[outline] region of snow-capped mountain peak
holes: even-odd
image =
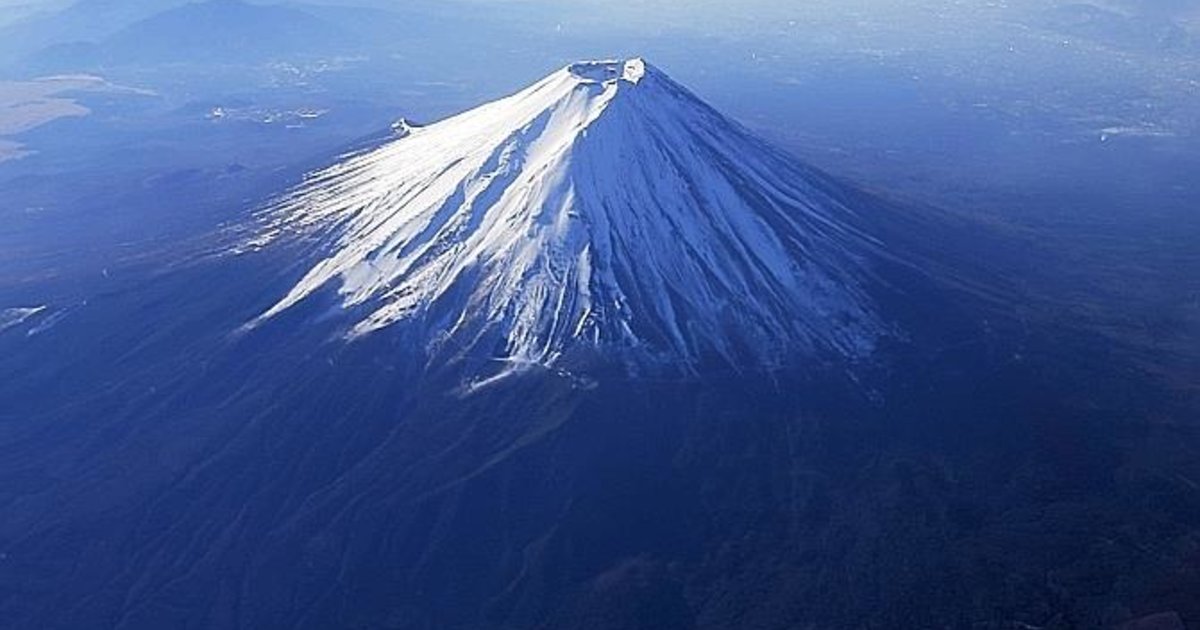
[[[326,239],[326,253],[257,323],[274,317],[321,291],[334,289],[350,320],[349,337],[360,338],[392,326],[420,336],[432,355],[490,357],[547,365],[595,352],[627,363],[696,366],[715,359],[742,366],[780,363],[821,353],[858,358],[869,354],[885,330],[866,288],[864,269],[873,243],[853,226],[852,211],[821,191],[810,170],[760,141],[641,59],[573,63],[520,92],[431,125],[413,128],[402,137],[318,173],[270,210],[270,231],[315,230]]]

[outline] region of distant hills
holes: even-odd
[[[152,14],[107,34],[98,27],[92,27],[90,35],[103,35],[94,41],[83,39],[52,44],[27,56],[26,61],[34,67],[48,71],[114,65],[185,62],[251,62],[333,52],[350,51],[355,47],[355,36],[337,24],[315,16],[295,6],[251,4],[240,0],[212,0],[207,2],[185,4]],[[77,6],[61,19],[70,23],[81,12],[90,12],[99,0]],[[68,23],[51,28],[67,37],[72,34],[87,35],[86,30],[76,30]]]
[[[1158,53],[1165,52],[1185,53],[1200,50],[1195,37],[1169,13],[1152,10],[1137,12],[1120,11],[1089,3],[1068,3],[1054,6],[1046,12],[1046,27],[1063,34],[1085,39],[1114,48]]]
[[[96,43],[114,34],[135,21],[147,18],[157,13],[186,4],[186,0],[79,0],[62,8],[43,7],[41,12],[28,12],[25,18],[11,23],[0,29],[0,58],[15,60],[32,54],[49,46],[83,42]]]
[[[481,6],[468,17],[441,4],[422,0],[390,8],[302,2],[264,3],[241,0],[206,0],[194,3],[177,0],[83,0],[57,11],[49,11],[0,27],[0,72],[19,78],[55,73],[92,72],[102,73],[115,67],[134,67],[184,63],[257,65],[265,62],[353,56],[410,58],[418,54],[431,61],[467,53],[486,57],[491,47],[486,38],[465,49],[458,43],[485,23],[492,29],[516,22],[500,7]]]
[[[291,6],[250,4],[239,0],[212,0],[204,3],[192,3],[157,14],[126,27],[104,41],[99,48],[101,56],[117,63],[134,62],[150,59],[158,61],[239,61],[298,55],[314,50],[349,49],[353,47],[354,36],[335,25]]]

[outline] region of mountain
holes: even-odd
[[[825,191],[807,168],[756,138],[641,59],[574,63],[516,94],[434,124],[320,172],[270,212],[269,232],[321,230],[328,252],[258,323],[269,319],[332,286],[353,323],[347,334],[356,339],[388,326],[412,330],[431,355],[545,365],[563,364],[592,353],[633,365],[690,369],[706,363],[759,368],[813,357],[866,358],[890,329],[870,295],[870,262],[881,246],[860,228],[864,218]]]
[[[0,51],[10,62],[34,53],[43,48],[69,44],[96,43],[116,33],[131,24],[160,12],[186,4],[187,0],[78,0],[73,2],[48,4],[39,7],[39,11],[21,20],[12,22],[0,30]]]
[[[300,55],[307,50],[316,55],[328,54],[332,51],[352,49],[353,37],[331,23],[315,17],[298,8],[276,5],[258,5],[236,0],[210,0],[188,4],[156,14],[126,27],[106,40],[103,46],[104,54],[116,62],[227,61],[242,62]]]
[[[1078,3],[1069,3],[1055,6],[1044,11],[1046,25],[1053,30],[1071,36],[1087,39],[1106,46],[1138,52],[1189,54],[1197,49],[1197,39],[1165,7],[1155,8],[1152,3],[1144,3],[1135,11],[1114,10],[1102,4]]]
[[[1199,622],[1200,438],[1193,401],[1139,368],[1139,356],[1036,297],[1039,249],[944,211],[895,203],[806,166],[767,147],[643,61],[574,64],[524,92],[348,158],[273,203],[284,174],[257,191],[268,211],[208,233],[152,239],[101,269],[65,265],[0,292],[0,559],[0,616],[6,627],[47,629],[276,628],[719,630],[730,628],[1129,628]],[[166,179],[107,194],[114,212],[191,211],[209,186]],[[532,363],[476,388],[481,372],[516,359]],[[238,199],[242,189],[221,177],[211,187]]]
[[[259,5],[236,0],[206,0],[171,8],[131,23],[94,44],[65,44],[42,51],[34,62],[45,64],[53,62],[66,67],[82,63],[116,64],[209,63],[249,63],[345,53],[354,50],[354,38],[335,24],[316,17],[298,8],[279,5]]]
[[[384,3],[372,9],[355,3],[259,2],[243,0],[79,0],[63,8],[45,7],[38,14],[0,26],[0,71],[26,77],[49,73],[108,72],[162,66],[167,77],[176,77],[182,66],[203,72],[207,64],[254,66],[273,61],[329,61],[338,57],[379,60],[381,69],[364,78],[385,81],[394,73],[405,78],[415,74],[441,81],[459,63],[513,52],[495,38],[478,38],[470,48],[456,45],[457,37],[511,32],[524,21],[507,8],[472,4],[469,11],[434,0],[413,0],[400,5]],[[419,70],[395,60],[423,59]]]

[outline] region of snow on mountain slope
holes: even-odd
[[[574,63],[519,93],[426,127],[318,173],[268,212],[267,234],[316,230],[328,239],[325,255],[288,293],[254,323],[261,324],[326,287],[333,288],[354,322],[348,336],[358,338],[392,325],[416,326],[432,355],[493,357],[551,365],[577,352],[598,351],[626,362],[692,366],[715,359],[740,366],[770,365],[819,354],[858,359],[869,355],[887,329],[867,292],[866,257],[876,245],[849,222],[852,212],[813,186],[809,170],[746,132],[642,59]]]
[[[43,305],[36,307],[19,307],[0,310],[0,332],[12,327],[18,326],[38,314],[46,310],[47,306]]]

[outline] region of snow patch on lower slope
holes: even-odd
[[[0,310],[0,332],[18,326],[47,309],[46,305],[34,307],[17,307]]]

